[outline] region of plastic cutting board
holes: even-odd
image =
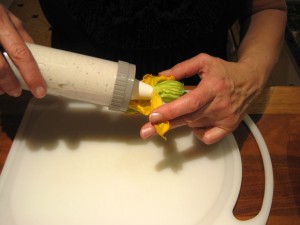
[[[267,148],[257,128],[248,116],[244,119],[257,140],[260,147],[264,163],[266,180],[264,202],[260,213],[253,219],[246,221],[239,221],[231,214],[241,187],[242,169],[240,153],[232,134],[218,143],[207,147],[195,138],[189,128],[185,127],[170,131],[166,142],[158,137],[146,141],[139,138],[139,130],[146,120],[143,116],[131,115],[115,112],[90,104],[81,103],[48,96],[42,100],[32,100],[27,109],[16,137],[14,141],[0,178],[0,225],[7,225],[172,225],[200,225],[265,224],[270,210],[273,192],[273,177],[271,163]]]

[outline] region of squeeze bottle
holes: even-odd
[[[150,99],[152,91],[152,87],[135,79],[135,73],[136,69],[135,65],[122,61],[116,62],[66,51],[43,46],[34,44],[26,43],[36,61],[48,87],[48,94],[92,103],[104,106],[108,106],[110,110],[126,111],[130,100],[133,99],[137,100],[142,99]],[[20,82],[23,89],[28,90],[27,86],[23,80],[18,70],[5,51],[3,54],[10,65],[14,73]]]

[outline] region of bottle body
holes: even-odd
[[[51,95],[61,96],[69,98],[92,103],[105,106],[109,106],[112,109],[124,111],[126,110],[130,99],[134,81],[135,73],[135,65],[120,61],[116,62],[56,49],[32,44],[27,44],[35,59],[47,84],[47,93]],[[6,54],[6,58],[20,82],[23,89],[28,89],[17,69]]]

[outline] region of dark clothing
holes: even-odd
[[[237,18],[241,1],[233,0],[133,0],[129,1],[113,0],[39,0],[46,17],[52,26],[52,46],[54,47],[115,61],[122,60],[137,65],[137,79],[147,73],[156,74],[162,70],[168,69],[178,63],[203,52],[226,59],[227,31]],[[185,81],[185,84],[195,84],[199,81],[197,76]]]

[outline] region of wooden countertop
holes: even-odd
[[[272,87],[266,89],[264,93],[259,97],[249,110],[249,114],[254,121],[261,132],[269,149],[273,165],[274,179],[274,192],[273,203],[267,225],[293,225],[300,224],[300,87]],[[245,124],[241,123],[234,134],[241,152],[243,167],[243,177],[241,190],[239,198],[234,210],[234,215],[241,220],[248,219],[256,215],[260,209],[263,196],[264,184],[264,176],[262,162],[257,145],[251,133]],[[0,173],[12,143],[28,101],[32,96],[26,92],[20,98],[16,99],[5,96],[0,96],[0,111],[2,115],[2,120],[0,120]]]

